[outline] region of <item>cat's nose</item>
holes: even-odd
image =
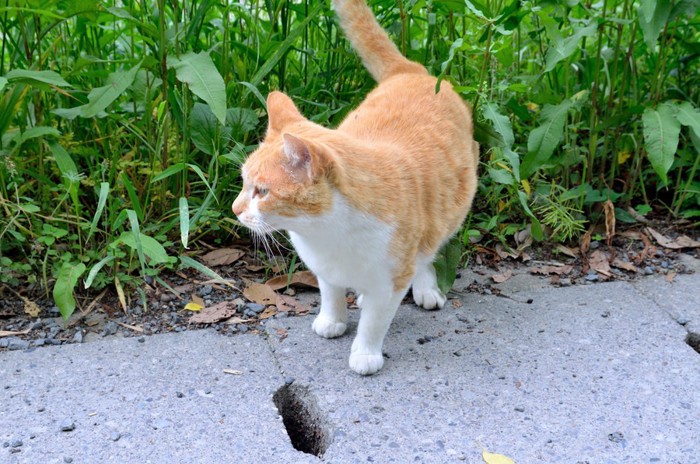
[[[238,217],[242,213],[244,208],[242,206],[239,202],[234,201],[232,205],[232,210],[234,214]]]

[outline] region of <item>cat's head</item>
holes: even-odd
[[[272,92],[267,99],[269,126],[264,142],[247,159],[242,167],[243,186],[240,193],[231,207],[241,223],[258,233],[266,234],[277,229],[291,230],[330,209],[333,195],[332,174],[334,167],[333,155],[328,146],[313,139],[314,130],[323,130],[302,116],[289,98],[280,92]]]

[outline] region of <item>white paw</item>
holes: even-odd
[[[363,294],[357,294],[356,299],[356,305],[361,308],[362,306],[363,298]]]
[[[347,324],[340,321],[335,321],[319,315],[317,316],[313,322],[312,327],[315,333],[325,338],[334,338],[342,335],[346,332]]]
[[[359,353],[351,353],[349,360],[349,365],[351,369],[361,375],[370,375],[375,373],[383,367],[384,359],[381,353],[377,354]]]
[[[440,309],[444,307],[446,300],[445,295],[437,288],[422,288],[414,286],[412,293],[413,293],[413,298],[416,304],[428,310],[436,309]]]

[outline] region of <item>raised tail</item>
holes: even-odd
[[[423,66],[404,57],[379,24],[364,0],[332,0],[333,6],[340,20],[341,26],[353,47],[357,51],[365,66],[376,81],[380,82],[396,74],[409,73],[427,74],[427,70]]]

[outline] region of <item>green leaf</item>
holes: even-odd
[[[101,215],[106,204],[107,199],[110,188],[108,182],[102,182],[100,185],[100,189],[97,208],[90,227],[87,239],[88,241],[96,229],[99,219]]]
[[[154,183],[169,177],[180,172],[186,168],[186,164],[182,163],[178,163],[168,167],[159,174],[152,179],[150,183]]]
[[[142,233],[139,233],[139,241],[141,245],[143,253],[150,259],[149,264],[151,265],[166,264],[172,262],[165,249],[157,240]],[[125,244],[134,250],[137,251],[136,239],[132,231],[124,232],[115,243],[123,243]]]
[[[102,87],[94,88],[88,95],[88,99],[89,103],[81,107],[80,116],[86,118],[93,117],[101,113],[131,86],[140,67],[140,63],[128,71],[118,71],[110,74],[107,79],[107,84]]]
[[[512,147],[515,141],[515,138],[513,132],[512,125],[509,118],[499,112],[497,103],[489,102],[483,106],[483,114],[486,119],[492,122],[494,128],[501,136],[505,144],[506,149]]]
[[[0,91],[2,91],[8,82],[7,78],[3,77],[0,76]]]
[[[208,53],[202,52],[197,54],[190,52],[178,58],[173,56],[167,56],[167,61],[168,67],[174,69],[178,80],[187,84],[192,92],[207,103],[218,120],[222,125],[225,124],[226,114],[226,93],[224,81]]]
[[[57,279],[54,285],[53,294],[53,298],[64,320],[67,320],[75,310],[76,304],[73,294],[74,289],[80,276],[85,272],[86,266],[82,263],[65,262],[58,272]]]
[[[259,86],[263,80],[283,58],[289,49],[294,43],[307,29],[307,25],[321,12],[325,5],[325,2],[317,2],[315,6],[309,11],[307,17],[302,21],[296,24],[294,28],[286,34],[288,35],[283,42],[275,47],[275,52],[263,64],[249,81],[254,87]],[[248,94],[245,92],[244,97]]]
[[[9,83],[16,82],[26,83],[32,85],[39,85],[44,84],[53,85],[59,87],[71,87],[71,85],[67,82],[56,72],[47,70],[38,71],[34,70],[29,70],[15,69],[7,73],[5,77]]]
[[[531,220],[531,235],[535,240],[540,241],[543,239],[543,232],[541,224],[538,219],[531,210],[527,202],[527,194],[522,191],[518,191],[518,195],[519,201],[525,213]]]
[[[107,264],[114,260],[116,258],[113,256],[107,256],[94,265],[90,271],[84,283],[85,290],[86,289],[90,288],[95,278],[101,269]]]
[[[668,184],[667,174],[671,167],[678,146],[680,129],[680,123],[674,114],[673,108],[667,104],[662,104],[655,110],[647,107],[642,116],[645,147],[647,151],[649,160],[652,166],[664,184]]]
[[[16,137],[14,141],[16,142],[17,146],[21,145],[28,140],[47,136],[60,137],[61,133],[56,128],[43,126],[36,126],[26,130]]]
[[[179,211],[180,229],[181,241],[185,249],[188,245],[188,238],[190,225],[189,212],[189,208],[187,199],[182,196],[179,200]]]
[[[517,185],[511,173],[503,169],[496,169],[489,167],[488,169],[489,177],[497,183],[507,185]]]
[[[216,122],[216,117],[209,106],[202,103],[196,102],[193,106],[190,115],[190,133],[192,141],[197,148],[208,155],[213,155],[219,152],[221,145],[221,131]]]
[[[461,258],[462,248],[462,243],[458,236],[453,236],[443,247],[438,253],[433,263],[436,273],[438,286],[443,293],[447,294],[456,280],[457,269]]]
[[[545,61],[546,63],[544,72],[549,72],[561,61],[571,56],[575,51],[579,50],[579,43],[583,37],[589,37],[594,35],[598,26],[595,21],[587,26],[580,28],[575,28],[573,34],[569,37],[559,40],[553,38],[554,45],[549,48],[546,54]]]
[[[643,32],[644,39],[648,47],[653,50],[661,32],[669,18],[671,11],[671,4],[670,0],[643,0],[641,5],[638,9],[638,14],[639,24]],[[652,7],[649,3],[654,3],[653,15],[649,18],[647,16]]]
[[[133,185],[129,177],[124,170],[122,173],[122,181],[129,197],[132,203],[133,208],[136,213],[139,220],[143,222],[144,218],[142,209],[139,198]]]
[[[532,131],[528,139],[528,153],[525,157],[521,166],[520,178],[527,178],[547,162],[562,139],[564,126],[566,122],[567,113],[574,103],[567,99],[558,105],[545,105],[542,110],[541,116],[542,124]]]
[[[145,274],[146,262],[144,253],[140,237],[141,236],[139,223],[138,218],[135,211],[130,209],[126,210],[128,216],[131,227],[132,236],[134,240],[134,243],[141,266],[143,275]]]
[[[206,266],[191,258],[185,255],[181,255],[180,259],[182,266],[188,268],[192,268],[204,274],[221,283],[230,287],[235,288],[231,283],[224,279],[218,274],[214,271],[210,269]]]
[[[233,130],[233,137],[239,137],[248,132],[255,130],[259,122],[257,114],[254,110],[247,108],[241,108],[237,107],[227,109],[227,125],[231,126]]]
[[[681,125],[688,126],[693,131],[696,137],[700,137],[700,109],[696,108],[689,102],[684,102],[677,106],[678,111],[676,116]]]

